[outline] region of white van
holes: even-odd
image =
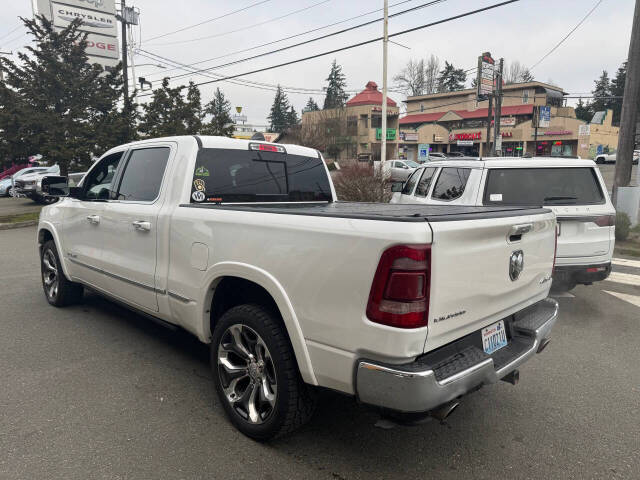
[[[558,218],[559,232],[554,280],[554,290],[570,290],[577,284],[588,284],[606,279],[610,275],[615,238],[615,211],[600,172],[592,160],[542,157],[526,158],[497,157],[474,160],[449,160],[429,163],[416,170],[405,183],[394,183],[391,203],[414,203],[464,205],[543,205],[551,209]]]

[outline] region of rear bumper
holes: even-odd
[[[556,265],[554,269],[553,279],[562,282],[572,283],[573,282],[582,284],[605,280],[611,274],[611,262],[602,263],[587,265]]]
[[[505,319],[506,326],[512,334],[508,345],[490,355],[481,350],[479,331],[420,357],[410,364],[390,365],[364,360],[359,361],[356,368],[356,394],[361,402],[403,412],[426,412],[484,385],[496,382],[517,368],[535,354],[549,336],[558,314],[558,303],[552,299],[547,298]]]

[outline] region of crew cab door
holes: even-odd
[[[101,272],[103,267],[102,258],[102,251],[104,235],[104,213],[123,154],[123,152],[115,152],[101,159],[90,171],[82,183],[83,190],[79,199],[68,199],[65,204],[65,212],[64,227],[62,231],[64,251],[59,253],[68,258],[71,276],[99,288],[104,289],[104,277]]]
[[[155,280],[158,230],[158,215],[162,205],[161,190],[166,169],[170,156],[174,154],[175,145],[163,143],[131,149],[127,154],[122,171],[117,180],[117,186],[112,201],[108,204],[104,217],[102,233],[104,270],[109,293],[131,304],[153,311],[158,311]]]

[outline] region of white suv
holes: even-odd
[[[556,214],[559,227],[558,248],[554,276],[554,290],[570,290],[577,284],[587,284],[606,279],[610,273],[615,239],[615,212],[599,170],[592,160],[541,157],[531,158],[519,158],[500,157],[478,160],[448,160],[444,162],[432,162],[416,170],[406,182],[393,184],[394,195],[390,203],[413,203],[463,205],[519,205],[544,205]]]

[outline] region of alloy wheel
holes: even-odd
[[[218,348],[217,357],[218,373],[226,399],[237,414],[247,422],[251,424],[262,424],[272,415],[276,404],[277,392],[277,381],[272,356],[264,341],[256,331],[246,325],[234,324],[223,333]]]
[[[54,254],[49,248],[43,253],[42,262],[42,273],[45,292],[49,299],[53,300],[56,298],[58,290],[58,269],[56,259]]]

